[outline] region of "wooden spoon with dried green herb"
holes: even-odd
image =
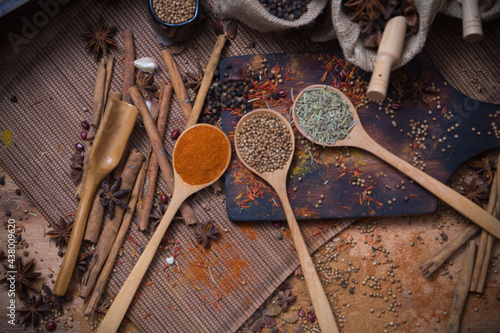
[[[298,131],[309,140],[322,146],[335,147],[347,146],[361,148],[380,158],[414,180],[437,197],[496,237],[500,239],[500,222],[480,207],[447,186],[420,170],[414,167],[388,151],[373,140],[364,129],[360,121],[356,110],[348,98],[340,91],[330,86],[322,85],[313,85],[306,88],[296,97],[292,110],[293,118]]]

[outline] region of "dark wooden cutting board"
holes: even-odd
[[[434,66],[427,53],[422,52],[409,65],[397,72],[404,75],[411,81],[419,75],[426,80],[425,86],[430,86],[433,82],[440,91],[437,95],[426,94],[429,100],[428,106],[418,98],[412,107],[412,98],[404,99],[399,107],[395,105],[393,117],[384,110],[388,102],[381,106],[373,103],[358,109],[359,117],[368,134],[384,147],[406,161],[412,161],[415,151],[420,152],[422,161],[426,166],[424,171],[444,184],[458,167],[468,160],[486,151],[500,146],[492,128],[492,122],[500,127],[498,119],[491,116],[500,109],[499,105],[480,102],[463,95],[448,84]],[[369,153],[358,149],[320,148],[316,158],[300,158],[297,153],[289,173],[288,185],[290,201],[298,219],[324,219],[348,217],[402,215],[429,213],[436,209],[437,199],[427,191],[393,168]],[[242,170],[234,155],[225,179],[226,191],[226,204],[229,217],[232,221],[267,221],[284,220],[285,216],[276,195],[264,190],[262,195],[255,198],[247,192],[257,189],[241,179]],[[292,98],[292,88],[295,95],[306,86],[319,83],[325,72],[325,59],[336,57],[343,60],[341,51],[317,53],[287,54],[274,54],[264,55],[272,69],[276,64],[282,65],[283,73],[292,68],[295,79],[280,84],[280,89],[286,89],[288,100]],[[225,59],[221,64],[221,78],[225,72],[234,72],[240,69],[247,70],[256,57],[250,55]],[[415,149],[415,138],[407,136],[411,121],[429,124],[426,139],[423,143],[427,149]],[[233,132],[239,117],[229,112],[222,112],[223,129],[229,136]],[[360,172],[365,180],[365,187],[351,185],[356,171]],[[336,70],[332,70],[323,83],[342,82]],[[374,187],[370,190],[372,201],[360,200],[361,194],[370,186]],[[371,74],[359,70],[351,80],[358,78],[369,80]],[[388,98],[396,98],[394,88],[389,86]],[[344,159],[347,171],[335,165]],[[281,106],[274,109],[280,111],[285,107]],[[296,142],[299,149],[303,144]]]

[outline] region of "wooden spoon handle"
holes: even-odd
[[[391,19],[387,24],[384,30],[383,34],[377,54],[376,65],[372,74],[367,91],[368,98],[374,101],[381,101],[385,99],[389,82],[389,79],[391,68],[400,59],[403,47],[404,39],[406,31],[406,18],[403,16],[398,16]]]
[[[457,211],[490,233],[497,238],[500,238],[500,221],[491,215],[479,206],[457,192],[420,170],[412,166],[398,157],[394,155],[381,146],[367,135],[365,140],[360,141],[362,148],[370,152],[393,166],[406,175],[414,180],[431,193],[449,205]]]
[[[463,37],[465,41],[470,42],[475,42],[481,40],[483,37],[483,31],[480,17],[478,0],[461,0],[462,9],[463,13]]]
[[[104,175],[101,177],[91,172],[89,172],[86,177],[80,202],[76,213],[72,231],[65,255],[58,274],[56,280],[53,290],[54,295],[63,296],[65,295],[74,270],[75,265],[79,254],[82,241],[85,231],[88,217],[93,201],[95,192]]]
[[[97,332],[102,333],[116,332],[129,307],[144,276],[168,227],[180,206],[185,199],[184,191],[178,191],[181,193],[176,195],[176,191],[159,225],[139,259],[118,293],[112,304],[101,323]]]
[[[276,189],[284,209],[288,223],[298,256],[311,299],[322,333],[339,333],[334,316],[318,275],[315,268],[300,230],[287,196],[286,189]]]

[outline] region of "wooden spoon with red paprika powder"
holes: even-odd
[[[139,286],[141,281],[149,266],[165,233],[176,212],[185,199],[196,192],[210,185],[220,178],[229,165],[231,154],[231,147],[228,137],[219,129],[211,125],[199,124],[191,127],[179,137],[173,151],[173,161],[175,188],[170,204],[155,232],[121,289],[100,325],[97,332],[116,332]]]

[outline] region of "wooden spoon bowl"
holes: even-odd
[[[221,130],[211,125],[205,124],[199,124],[191,127],[182,134],[177,140],[176,146],[174,148],[173,158],[175,189],[167,210],[153,235],[130,274],[124,283],[99,327],[98,332],[105,333],[117,331],[122,320],[125,315],[132,300],[148,268],[167,229],[180,206],[189,196],[210,185],[220,178],[227,168],[229,164],[231,156],[231,146],[228,138]],[[224,145],[227,149],[227,158],[223,161],[219,161],[223,166],[218,174],[211,180],[203,184],[193,185],[186,182],[179,174],[180,171],[175,159],[176,151],[186,135],[191,131],[202,126],[212,128],[216,130],[225,138]]]
[[[288,170],[292,161],[295,144],[293,129],[285,118],[275,111],[266,109],[259,109],[251,112],[242,117],[238,123],[235,130],[235,150],[239,158],[247,168],[259,176],[271,185],[277,193],[283,206],[286,215],[292,238],[294,240],[295,246],[310,295],[319,324],[323,333],[330,333],[339,332],[331,308],[316,271],[303,238],[287,196],[286,183]],[[237,140],[237,136],[241,131],[243,125],[247,119],[259,114],[270,115],[278,118],[286,127],[290,135],[292,146],[292,152],[282,168],[271,172],[260,172],[248,164],[243,158]]]
[[[299,132],[312,142],[325,146],[334,147],[349,146],[363,149],[380,158],[414,180],[431,193],[449,205],[457,211],[486,230],[497,238],[500,238],[500,222],[482,208],[449,187],[391,153],[374,141],[368,134],[363,127],[355,108],[347,97],[340,91],[330,86],[322,85],[312,85],[304,89],[297,97],[292,107],[292,113],[295,124]],[[318,143],[303,130],[297,117],[295,107],[305,90],[314,89],[319,88],[329,89],[335,92],[345,101],[347,101],[354,118],[357,123],[346,138],[331,144]]]
[[[93,143],[92,150],[88,157],[88,168],[81,198],[75,217],[69,243],[64,258],[53,289],[53,293],[60,296],[65,295],[74,270],[84,234],[88,216],[93,200],[95,192],[100,183],[118,164],[124,152],[138,115],[138,110],[133,105],[117,100],[112,100],[104,113],[104,117],[100,125]]]

